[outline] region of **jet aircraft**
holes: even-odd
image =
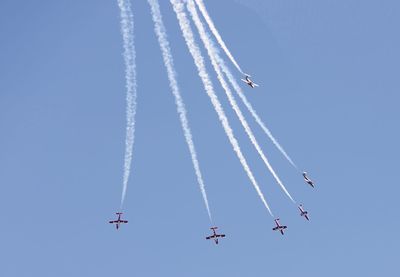
[[[259,85],[254,83],[250,78],[251,76],[247,74],[245,75],[245,79],[240,79],[252,88],[258,87]]]
[[[303,172],[302,174],[306,183],[307,183],[312,187],[314,188],[314,182],[310,179],[309,178],[308,179],[307,172]]]
[[[108,222],[111,224],[116,224],[116,229],[118,230],[120,226],[120,224],[127,223],[129,222],[126,220],[122,220],[121,218],[122,212],[118,212],[116,213],[118,216],[117,220],[113,220]]]
[[[303,216],[308,220],[309,220],[308,213],[308,211],[305,211],[302,204],[300,204],[298,208],[299,208],[300,212],[301,212],[300,215]]]
[[[218,227],[213,227],[209,228],[213,231],[213,234],[210,236],[206,237],[207,240],[212,239],[213,239],[216,244],[220,243],[219,242],[218,238],[224,238],[225,236],[225,234],[218,234],[216,233],[216,229],[218,229]]]
[[[272,229],[274,231],[280,231],[281,234],[284,235],[284,230],[288,227],[284,225],[280,225],[279,220],[279,218],[278,218],[274,220],[276,225],[277,226]]]

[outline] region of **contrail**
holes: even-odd
[[[250,180],[257,192],[264,205],[272,216],[273,216],[272,212],[249,166],[243,154],[230,126],[229,122],[222,107],[220,102],[215,94],[214,89],[206,69],[203,56],[202,56],[199,48],[195,41],[193,32],[190,26],[190,23],[185,12],[183,3],[179,0],[170,0],[178,19],[180,27],[186,43],[193,58],[198,71],[198,73],[203,83],[205,90],[209,97],[218,115],[220,121],[231,144]]]
[[[173,58],[171,52],[169,43],[167,37],[167,33],[163,22],[158,0],[148,0],[151,10],[154,25],[154,29],[158,39],[167,73],[171,90],[175,98],[178,113],[184,134],[190,153],[195,172],[208,214],[210,220],[212,223],[212,218],[208,200],[202,175],[197,157],[197,155],[188,121],[186,114],[187,114],[177,81]]]
[[[256,111],[246,97],[241,88],[224,62],[222,58],[218,55],[216,55],[216,60],[217,58],[218,63],[227,77],[232,86],[239,96],[244,104],[256,121],[259,126],[261,127],[264,132],[270,139],[276,147],[281,153],[296,170],[299,170],[297,166],[291,158],[273,135],[266,125],[259,116]]]
[[[295,201],[287,190],[282,182],[272,167],[267,158],[263,152],[256,139],[251,129],[237,104],[235,99],[227,83],[224,78],[223,74],[217,61],[215,57],[217,55],[217,51],[215,47],[211,41],[204,27],[198,14],[195,6],[193,0],[187,0],[187,6],[189,11],[200,35],[202,41],[207,51],[214,69],[217,75],[217,77],[222,86],[225,91],[229,101],[232,107],[239,119],[247,134],[258,153],[273,176],[286,195],[295,203]]]
[[[136,100],[137,96],[136,59],[136,55],[134,43],[134,22],[130,2],[129,0],[118,0],[118,5],[120,10],[121,22],[121,31],[123,39],[123,45],[124,51],[123,55],[126,69],[125,68],[126,87],[127,91],[126,96],[127,107],[126,108],[126,115],[127,125],[126,129],[125,152],[124,163],[123,186],[121,201],[121,208],[122,208],[126,194],[131,165],[135,131]]]
[[[211,31],[217,40],[219,44],[224,51],[225,53],[235,66],[240,72],[240,73],[245,74],[240,67],[226,45],[218,31],[214,24],[214,23],[211,18],[207,11],[206,7],[204,4],[203,0],[195,0],[196,3],[199,8],[201,13],[206,21]]]

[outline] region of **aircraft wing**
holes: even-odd
[[[124,223],[128,223],[128,221],[126,220],[122,220],[119,222]]]
[[[304,177],[306,181],[306,182],[313,183],[311,179],[306,176]]]
[[[220,236],[219,234],[219,237],[224,238],[225,236],[225,234],[221,234]]]
[[[109,221],[109,223],[114,224],[112,223],[117,223],[117,221]]]

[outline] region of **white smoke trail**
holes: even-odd
[[[231,144],[250,180],[257,192],[264,205],[272,216],[273,216],[272,212],[249,166],[234,135],[224,111],[214,91],[214,89],[206,69],[203,56],[202,56],[199,48],[195,41],[193,32],[190,26],[190,23],[185,13],[183,3],[179,0],[170,0],[178,19],[180,27],[186,43],[193,58],[198,71],[198,73],[203,83],[205,90],[209,97],[218,115],[220,121]]]
[[[215,57],[218,54],[215,47],[211,41],[196,10],[193,0],[187,0],[187,6],[190,13],[197,29],[200,35],[200,37],[207,51],[214,69],[217,75],[218,79],[225,91],[229,101],[232,107],[239,119],[247,134],[258,153],[273,176],[286,195],[295,203],[295,201],[287,190],[282,182],[272,167],[267,158],[263,152],[256,139],[251,129],[237,104],[235,99],[227,83],[224,78],[223,74],[217,61]]]
[[[169,43],[167,37],[167,33],[163,22],[158,0],[147,0],[151,8],[152,17],[154,22],[154,29],[158,39],[167,73],[171,90],[175,98],[177,109],[186,141],[189,148],[194,169],[208,214],[210,220],[212,223],[212,219],[208,200],[202,175],[197,157],[197,155],[188,121],[186,114],[187,114],[177,81],[173,58],[171,52]]]
[[[123,37],[124,59],[126,70],[125,69],[126,87],[127,91],[126,98],[127,105],[126,114],[127,125],[126,130],[125,151],[124,164],[123,187],[121,201],[121,209],[125,198],[130,172],[131,165],[135,131],[136,100],[137,96],[136,64],[136,55],[134,43],[134,27],[133,14],[131,9],[130,0],[118,0],[118,5],[120,10],[121,22],[121,32]]]
[[[199,8],[209,27],[211,31],[217,40],[217,41],[228,57],[238,70],[243,74],[245,74],[244,73],[229,50],[218,31],[207,10],[203,1],[204,0],[195,0],[196,3]]]
[[[299,170],[297,166],[291,158],[273,135],[266,125],[259,116],[256,111],[246,97],[241,88],[227,66],[219,55],[216,55],[217,60],[223,71],[227,77],[232,86],[239,96],[244,104],[258,124],[273,143],[281,153],[289,162],[296,170]]]

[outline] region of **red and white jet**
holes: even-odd
[[[275,221],[276,227],[275,227],[271,230],[276,231],[280,231],[281,234],[284,235],[284,229],[285,229],[288,227],[284,225],[280,225],[279,221],[279,217],[278,219],[273,220]]]
[[[308,172],[303,172],[302,174],[304,178],[304,179],[306,182],[307,183],[314,188],[314,182],[310,179],[308,178],[307,173]]]
[[[300,204],[298,208],[299,208],[300,212],[301,212],[300,215],[303,216],[308,220],[309,220],[308,213],[309,212],[305,211],[302,204]]]
[[[216,229],[218,229],[218,227],[213,227],[209,228],[213,231],[213,234],[210,236],[206,237],[207,240],[212,239],[213,239],[216,244],[220,243],[219,242],[218,238],[224,238],[225,236],[225,234],[218,234],[216,233]]]
[[[118,212],[116,213],[118,216],[117,220],[113,220],[108,222],[111,224],[116,224],[116,229],[118,230],[120,226],[120,224],[127,223],[129,222],[126,220],[122,220],[121,218],[122,212]]]
[[[258,87],[259,85],[254,83],[250,78],[251,76],[247,74],[245,75],[245,79],[240,79],[252,88]]]

